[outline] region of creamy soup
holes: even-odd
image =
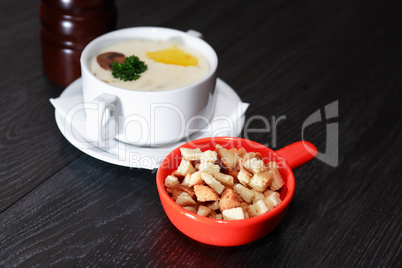
[[[124,81],[113,77],[111,70],[107,70],[100,66],[96,56],[91,60],[90,67],[95,76],[104,81],[118,87],[143,91],[157,91],[173,89],[185,86],[193,83],[203,78],[208,72],[210,67],[206,58],[199,52],[185,45],[169,40],[143,40],[138,39],[128,41],[120,42],[104,48],[103,50],[99,51],[99,55],[108,52],[120,53],[127,57],[134,55],[136,56],[147,65],[147,70],[141,74],[139,79],[131,81]],[[125,62],[121,61],[121,57],[117,57],[117,62]],[[169,59],[179,56],[180,60]]]

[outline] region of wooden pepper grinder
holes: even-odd
[[[105,33],[115,29],[117,20],[117,11],[114,0],[41,0],[39,11],[42,27],[40,34],[42,50],[42,59],[44,74],[53,82],[59,85],[66,86],[81,76],[80,63],[80,56],[82,51],[87,44],[95,38]]]

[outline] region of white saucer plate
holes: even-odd
[[[239,136],[243,127],[245,120],[244,114],[249,104],[243,102],[232,88],[220,79],[217,80],[216,90],[217,98],[214,113],[210,122],[204,129],[176,143],[161,147],[139,147],[127,144],[114,139],[110,140],[105,144],[100,145],[89,141],[86,137],[85,130],[85,112],[82,105],[82,80],[79,78],[66,88],[62,93],[58,99],[58,103],[63,103],[65,110],[70,111],[65,115],[56,109],[55,113],[55,117],[58,128],[67,140],[74,146],[83,152],[93,157],[106,162],[118,165],[129,167],[152,169],[158,168],[161,162],[167,154],[179,146],[189,141],[201,138],[223,136]],[[73,113],[69,112],[76,109]]]

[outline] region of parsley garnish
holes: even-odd
[[[126,58],[125,63],[119,63],[116,61],[113,62],[111,66],[112,70],[112,75],[116,78],[120,79],[124,81],[129,81],[136,80],[140,77],[140,73],[142,73],[147,70],[147,65],[137,57],[133,55]]]

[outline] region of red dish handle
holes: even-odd
[[[288,165],[291,169],[294,169],[300,166],[313,159],[314,159],[318,152],[317,148],[311,143],[306,141],[298,141],[276,151],[277,154],[285,159]]]

